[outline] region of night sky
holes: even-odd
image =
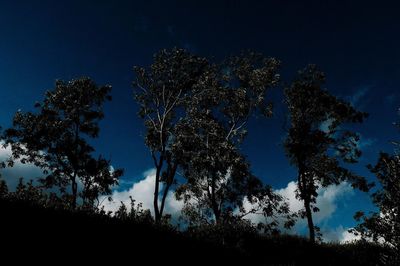
[[[133,65],[148,66],[152,61],[152,55],[162,48],[180,47],[217,61],[227,56],[249,49],[278,58],[282,63],[281,72],[283,81],[289,83],[298,70],[310,63],[316,63],[327,75],[326,87],[334,94],[351,102],[355,107],[370,114],[365,123],[354,127],[363,135],[360,144],[364,155],[358,164],[352,167],[356,172],[373,180],[365,165],[376,162],[379,151],[392,152],[393,148],[389,141],[399,138],[397,129],[393,125],[397,118],[400,96],[400,19],[398,12],[400,6],[386,5],[377,1],[306,1],[224,1],[130,1],[126,3],[119,1],[0,1],[0,125],[4,128],[10,127],[13,114],[19,109],[26,111],[32,110],[34,102],[42,100],[45,90],[53,88],[55,79],[67,80],[83,76],[91,76],[99,85],[111,84],[113,101],[105,106],[106,117],[101,123],[100,138],[94,142],[97,151],[112,159],[113,166],[125,168],[125,174],[118,191],[126,190],[143,177],[143,173],[153,167],[149,152],[143,142],[144,129],[142,121],[136,115],[138,108],[132,97]],[[270,119],[257,118],[250,121],[248,137],[243,146],[243,151],[251,163],[253,173],[278,190],[284,188],[295,179],[296,172],[288,163],[283,151],[282,142],[285,136],[283,129],[286,111],[282,101],[282,91],[278,88],[268,96],[275,102],[275,116]],[[323,222],[323,227],[333,230],[354,226],[353,215],[356,210],[371,210],[372,205],[367,194],[355,192],[337,198],[335,212]]]

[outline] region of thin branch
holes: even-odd
[[[163,105],[166,106],[165,97],[165,83],[162,88],[162,95]]]
[[[137,80],[136,84],[144,93],[148,94],[148,90],[146,89],[142,86],[140,84],[138,80],[139,79],[135,79]]]
[[[151,116],[147,114],[147,118],[152,122],[154,128],[157,130],[157,128],[156,124],[154,120]]]
[[[168,115],[171,110],[175,107],[178,100],[179,98],[180,100],[180,96],[182,92],[182,90],[180,90],[173,103],[172,103],[171,107],[169,107],[165,113],[165,115]]]

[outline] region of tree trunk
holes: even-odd
[[[157,175],[156,173],[155,184],[154,197],[153,202],[154,212],[155,222],[158,223],[159,223],[161,219],[159,211],[158,203],[159,185],[160,181],[159,178],[159,174]],[[158,173],[158,170],[157,171]]]
[[[76,209],[77,199],[77,188],[76,175],[76,171],[72,179],[72,199],[71,206],[74,211]]]
[[[215,179],[213,176],[212,180],[211,189],[211,202],[212,206],[211,206],[215,217],[216,223],[217,224],[219,224],[221,219],[221,211],[217,202],[216,197]]]
[[[310,242],[314,244],[315,242],[315,229],[313,221],[311,208],[310,204],[310,200],[308,198],[304,200],[304,205],[305,207],[307,220],[308,224],[309,232],[309,236]]]
[[[163,196],[161,201],[161,205],[159,213],[161,217],[162,217],[164,209],[166,198],[170,188],[173,183],[177,167],[177,164],[175,164],[171,167],[167,167],[169,168],[167,175],[168,173],[167,183],[166,187],[163,192]]]
[[[154,214],[155,222],[158,223],[161,221],[161,214],[159,208],[158,201],[159,193],[160,177],[164,159],[163,155],[161,155],[159,161],[159,163],[156,162],[156,159],[153,160],[155,160],[156,172],[155,183],[154,196],[153,200]]]
[[[310,242],[314,244],[315,242],[315,229],[312,216],[311,203],[311,195],[309,194],[309,190],[307,187],[305,172],[305,168],[302,160],[300,158],[299,160],[299,164],[298,181],[298,185],[301,197],[303,199],[306,212],[306,216],[308,224],[309,232],[309,236]]]
[[[75,122],[75,141],[74,139],[75,153],[72,155],[74,156],[73,159],[74,159],[72,165],[74,169],[74,174],[72,178],[72,192],[73,196],[72,201],[72,209],[74,210],[76,209],[77,201],[77,181],[76,183],[78,164],[79,158],[78,153],[79,155],[78,149],[79,151],[79,133],[80,125],[79,118],[80,116],[78,112],[78,122]]]
[[[220,211],[218,207],[213,207],[213,211],[215,216],[216,222],[216,224],[220,224],[221,222],[221,215]]]

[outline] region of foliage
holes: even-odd
[[[177,126],[180,133],[171,149],[181,160],[182,173],[187,182],[179,186],[176,192],[176,197],[185,201],[184,214],[188,219],[190,224],[215,223],[225,223],[234,216],[242,218],[251,213],[260,212],[267,216],[271,216],[276,212],[282,212],[287,209],[280,208],[281,197],[273,193],[271,188],[263,185],[261,181],[250,172],[250,166],[246,159],[240,152],[240,145],[247,133],[246,125],[249,119],[253,114],[258,113],[268,116],[272,115],[272,104],[266,100],[266,95],[269,90],[278,84],[279,78],[277,71],[280,62],[273,58],[265,58],[258,54],[249,53],[227,59],[222,64],[210,66],[195,86],[193,96],[187,104],[187,114]],[[242,203],[246,199],[254,206],[250,210],[245,210]],[[235,213],[239,209],[239,214]]]
[[[352,232],[367,240],[372,240],[376,242],[380,242],[389,247],[382,256],[382,260],[387,265],[398,265],[400,262],[400,220],[399,210],[400,202],[400,156],[396,154],[394,155],[390,155],[386,153],[381,153],[377,163],[375,166],[369,165],[371,172],[375,174],[380,184],[381,188],[372,194],[373,201],[379,209],[379,212],[372,213],[370,216],[366,216],[363,212],[358,212],[355,216],[356,220],[361,222]]]
[[[8,193],[8,187],[4,179],[3,181],[0,176],[0,198],[1,198],[5,197]]]
[[[45,188],[58,187],[61,193],[70,198],[70,207],[76,208],[78,193],[78,181],[83,184],[82,196],[84,204],[93,202],[101,194],[110,192],[110,186],[117,184],[119,178],[122,174],[122,170],[110,171],[110,162],[100,157],[96,160],[92,155],[94,148],[88,143],[87,138],[98,138],[99,130],[98,122],[104,117],[103,110],[103,105],[106,100],[111,100],[110,92],[111,86],[98,87],[90,78],[82,78],[67,82],[61,81],[56,81],[54,90],[46,92],[44,102],[35,104],[36,113],[19,111],[14,115],[13,127],[5,131],[5,146],[12,145],[12,157],[9,161],[10,167],[17,158],[23,163],[32,163],[43,169],[44,177],[41,181]],[[69,184],[72,195],[66,189]]]
[[[151,224],[153,223],[153,219],[149,210],[144,210],[142,207],[142,203],[140,203],[136,204],[135,200],[131,197],[130,198],[130,205],[129,209],[122,201],[118,210],[114,213],[114,217],[121,220],[126,221],[128,221],[140,223]]]
[[[311,241],[315,242],[315,226],[312,220],[312,212],[319,211],[315,206],[319,186],[325,187],[332,184],[338,184],[343,181],[350,181],[353,187],[366,191],[371,187],[364,178],[353,173],[344,167],[344,163],[355,163],[362,152],[358,149],[359,134],[343,128],[346,123],[358,123],[363,121],[367,114],[358,111],[348,103],[335,97],[322,87],[325,81],[325,74],[317,69],[316,65],[310,65],[300,72],[299,75],[285,91],[285,101],[288,107],[290,116],[290,126],[287,137],[284,143],[287,155],[291,163],[297,167],[298,172],[296,197],[304,201],[305,211],[301,213],[301,217],[307,217]]]
[[[172,151],[175,140],[180,133],[176,128],[185,112],[184,105],[192,96],[192,89],[208,64],[204,58],[195,56],[182,49],[175,49],[169,50],[162,50],[154,56],[154,61],[149,69],[135,67],[136,80],[133,84],[135,91],[135,99],[140,106],[139,115],[145,122],[146,130],[145,143],[150,149],[156,170],[154,200],[154,209],[156,222],[160,222],[162,218],[164,210],[165,200],[170,188],[175,182],[175,176],[179,163],[179,159]],[[165,185],[161,196],[161,184]]]

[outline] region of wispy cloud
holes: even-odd
[[[391,105],[395,104],[396,101],[398,101],[399,95],[395,93],[385,96],[384,101],[386,105],[393,106]]]
[[[371,86],[365,86],[356,90],[354,94],[350,96],[347,97],[347,99],[354,107],[358,108],[362,108],[366,101],[366,97],[371,88]]]
[[[362,135],[361,137],[357,144],[357,148],[364,152],[366,149],[374,145],[377,141],[377,139],[375,138],[364,138]]]

